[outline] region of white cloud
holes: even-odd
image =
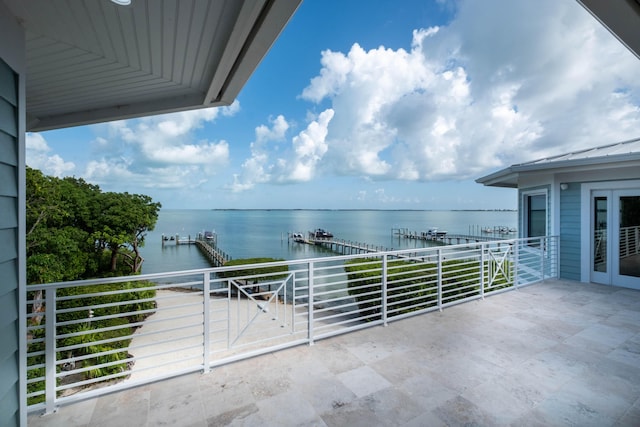
[[[38,133],[27,133],[25,141],[26,147],[26,162],[30,167],[41,170],[46,175],[61,177],[68,176],[75,168],[75,163],[65,161],[62,157],[57,154],[51,154],[51,149],[42,134]]]
[[[186,187],[194,188],[204,182],[194,179],[200,172],[197,166],[170,166],[159,168],[151,168],[138,172],[132,170],[131,163],[123,160],[112,160],[102,159],[89,162],[86,167],[85,175],[87,180],[104,187],[108,190],[113,183],[117,183],[121,186],[126,183],[126,188],[167,189],[182,189]]]
[[[220,114],[231,115],[238,111],[240,105],[236,102],[229,107],[213,108],[174,113],[133,120],[113,122],[109,124],[110,135],[125,142],[140,156],[139,160],[142,164],[146,162],[155,163],[159,166],[170,164],[207,164],[212,166],[225,164],[228,160],[228,145],[226,141],[212,142],[206,140],[194,141],[191,135],[195,130],[202,128],[205,123],[214,121]]]
[[[334,115],[334,111],[329,109],[322,112],[317,119],[311,122],[305,129],[292,139],[293,154],[291,159],[279,159],[279,181],[284,182],[305,182],[311,180],[315,175],[317,166],[327,151],[326,137],[328,132],[328,126]]]
[[[378,48],[366,51],[356,43],[347,53],[323,51],[320,72],[302,92],[302,98],[315,103],[328,100],[334,113],[323,139],[324,150],[313,165],[313,171],[332,170],[338,174],[361,175],[381,179],[427,180],[474,178],[491,169],[556,153],[628,139],[640,135],[639,81],[640,63],[579,5],[572,1],[541,0],[537,2],[489,0],[481,2],[466,0],[458,3],[456,17],[446,26],[415,30],[411,50]],[[301,181],[311,176],[311,171],[299,162]]]
[[[348,175],[377,180],[466,180],[510,164],[571,150],[632,138],[640,134],[640,86],[636,77],[640,70],[637,59],[574,1],[541,0],[537,2],[488,0],[482,2],[463,0],[456,4],[457,14],[447,26],[413,30],[410,50],[380,47],[368,50],[355,43],[347,53],[325,50],[321,55],[321,70],[302,91],[301,98],[316,104],[331,105],[318,115],[308,114],[308,126],[287,141],[283,137],[289,127],[281,116],[268,126],[258,126],[250,155],[229,187],[235,191],[249,190],[257,184],[306,182],[324,175]],[[382,192],[375,195],[380,202],[398,202]]]
[[[251,157],[244,161],[241,167],[242,171],[238,174],[234,174],[232,183],[225,187],[233,192],[240,192],[252,189],[257,184],[269,182],[273,179],[272,173],[274,166],[269,153],[275,150],[271,147],[271,143],[276,143],[284,140],[286,132],[290,126],[284,116],[280,115],[271,120],[271,126],[261,125],[255,128],[255,141],[250,144]]]
[[[97,155],[96,159],[88,164],[84,175],[88,180],[107,186],[113,183],[126,182],[147,188],[195,188],[207,182],[209,176],[226,166],[229,160],[229,145],[225,140],[213,141],[205,139],[196,139],[196,131],[220,117],[233,115],[239,111],[239,102],[234,102],[231,106],[180,112],[130,120],[118,121],[95,127],[97,131],[103,133],[94,140],[93,147]]]
[[[271,127],[261,125],[255,129],[256,141],[251,144],[251,156],[242,165],[242,173],[233,175],[233,182],[226,187],[235,193],[252,189],[256,184],[271,183],[286,184],[300,182],[308,182],[316,176],[318,165],[327,151],[326,137],[328,132],[328,127],[334,115],[333,109],[327,109],[311,120],[307,127],[292,138],[290,144],[284,152],[274,148],[272,143],[282,143],[285,139],[285,132],[291,127],[282,115],[271,121]]]
[[[286,131],[289,129],[290,125],[282,115],[280,115],[276,117],[276,119],[272,120],[272,126],[270,129],[268,126],[262,125],[258,126],[255,131],[256,137],[256,143],[267,143],[270,141],[281,141],[284,139]]]

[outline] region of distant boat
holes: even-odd
[[[426,234],[426,238],[431,240],[442,239],[446,236],[447,232],[448,231],[441,231],[436,227],[434,227],[427,230]]]
[[[214,240],[215,238],[215,236],[213,232],[211,231],[205,231],[204,234],[204,238],[207,240]]]
[[[315,230],[315,238],[332,238],[333,236],[333,234],[323,229],[319,228]]]

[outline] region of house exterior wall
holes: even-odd
[[[518,200],[519,224],[519,237],[525,237],[526,227],[526,208],[524,204],[525,197],[531,194],[543,192],[547,195],[547,235],[558,235],[560,240],[560,260],[559,277],[567,279],[580,281],[581,244],[580,199],[580,184],[563,182],[569,186],[566,190],[561,190],[559,178],[553,175],[543,175],[524,181],[522,185],[518,190],[519,194]]]
[[[581,244],[581,206],[580,183],[565,183],[569,188],[559,191],[559,226],[560,248],[560,258],[561,260],[559,272],[561,278],[578,281],[580,280]]]
[[[26,386],[21,379],[24,366],[24,328],[21,323],[20,307],[24,307],[25,265],[25,234],[24,179],[25,173],[24,150],[25,109],[24,104],[24,33],[2,2],[0,2],[0,40],[11,41],[10,43],[0,43],[0,242],[0,339],[0,407],[0,419],[3,425],[26,425],[26,407],[23,403],[26,398]]]
[[[560,240],[559,263],[559,277],[565,279],[586,282],[590,282],[591,226],[590,220],[591,198],[591,190],[600,189],[640,188],[640,170],[637,165],[626,166],[620,165],[616,167],[606,167],[584,171],[566,172],[559,173],[541,172],[521,176],[518,187],[519,237],[525,237],[526,229],[526,209],[524,202],[526,195],[542,191],[547,192],[547,235],[558,235]],[[561,189],[561,184],[567,188]]]

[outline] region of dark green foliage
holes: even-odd
[[[26,179],[26,215],[27,283],[45,283],[103,277],[119,276],[139,273],[143,261],[138,249],[143,245],[146,232],[154,228],[160,207],[149,196],[125,193],[103,193],[99,187],[76,178],[58,178],[45,176],[38,170],[27,168]],[[126,371],[130,336],[141,321],[155,310],[155,290],[152,283],[133,281],[120,283],[57,289],[56,348],[78,346],[56,354],[56,360],[77,360],[74,376],[81,376],[80,380],[116,374]],[[30,340],[37,340],[44,335],[44,314],[43,291],[28,291],[28,300],[35,300],[29,311],[35,315],[28,321],[32,329]],[[42,341],[29,344],[29,353],[45,352],[45,345]],[[28,367],[43,364],[45,356],[37,354],[28,358]],[[44,389],[44,380],[28,384],[28,391],[32,392]],[[28,378],[36,378],[44,375],[44,368],[29,370]],[[44,400],[44,395],[29,398],[30,405]],[[86,293],[93,296],[72,298]],[[58,378],[58,384],[64,383],[65,377]],[[56,368],[61,373],[61,365]]]
[[[45,176],[38,170],[27,168],[26,175],[27,283],[46,283],[90,278],[123,273],[130,274],[139,272],[143,261],[138,249],[143,246],[146,232],[154,229],[160,207],[160,203],[154,203],[149,196],[135,194],[102,192],[99,187],[77,178],[60,178]],[[119,265],[121,259],[127,267],[124,271]],[[109,255],[108,262],[104,261],[105,253]]]
[[[420,262],[400,260],[389,261],[387,267],[387,315],[390,317],[435,306],[438,302],[438,264],[434,262]],[[348,277],[348,292],[357,301],[361,316],[369,321],[381,319],[382,295],[382,261],[378,259],[355,259],[346,263],[345,267]],[[477,260],[460,259],[462,260],[444,260],[441,265],[442,302],[446,303],[480,294],[481,272],[480,273],[481,262]],[[486,279],[493,279],[490,291],[513,286],[513,280],[508,275],[510,266],[507,260],[501,265],[496,261],[485,261],[483,273]],[[502,273],[507,271],[507,277]],[[493,277],[495,271],[499,272]]]
[[[83,370],[83,378],[97,378],[122,372],[127,370],[126,360],[128,356],[127,348],[131,340],[130,336],[134,332],[127,320],[122,318],[113,318],[82,323],[74,328],[74,332],[81,335],[59,339],[56,346],[63,348],[67,346],[81,345],[73,351],[73,357],[78,360],[74,368]],[[66,358],[70,355],[62,353],[58,355],[59,361]],[[104,328],[116,328],[108,330],[100,330]],[[105,343],[99,343],[104,340],[110,341]],[[115,352],[111,350],[122,350]]]
[[[133,281],[129,282],[79,287],[60,288],[56,294],[57,300],[56,335],[64,336],[56,341],[56,348],[61,349],[71,346],[80,346],[70,350],[57,352],[56,360],[74,359],[78,361],[73,369],[81,369],[80,380],[121,373],[127,370],[127,349],[136,326],[155,310],[155,296],[156,292],[152,283],[145,281]],[[28,366],[44,363],[44,355],[28,357]],[[28,379],[44,376],[44,367],[28,371]],[[44,390],[44,381],[28,384],[28,392]],[[29,353],[45,350],[44,343],[34,343],[29,346]],[[44,321],[41,327],[33,331],[33,339],[42,338],[44,334]],[[29,398],[29,405],[44,401],[44,395]],[[92,296],[74,298],[75,295],[93,294]],[[32,299],[36,296],[34,292],[30,292],[28,298]],[[64,335],[78,334],[76,337]],[[57,382],[64,381],[65,376]],[[59,364],[57,372],[61,372]],[[109,342],[98,343],[104,340]],[[114,315],[119,317],[109,318]]]

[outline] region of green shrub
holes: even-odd
[[[418,262],[406,260],[395,260],[387,262],[387,294],[388,316],[392,317],[413,311],[424,309],[437,303],[438,266],[437,262]],[[382,294],[382,261],[376,258],[350,260],[344,265],[348,278],[348,292],[357,301],[361,316],[369,321],[381,319]],[[450,302],[480,294],[480,274],[481,262],[470,259],[460,259],[458,260],[443,260],[441,267],[441,275],[442,297],[445,302]],[[490,289],[495,290],[513,286],[513,278],[498,273],[494,279]],[[484,262],[485,270],[483,274],[495,272],[498,266],[495,260]],[[510,269],[509,261],[504,261],[502,267],[507,273]]]
[[[93,379],[119,373],[127,370],[128,347],[137,323],[142,321],[155,310],[155,298],[156,292],[152,283],[147,281],[133,281],[120,283],[63,288],[56,290],[57,304],[56,309],[57,335],[76,335],[57,339],[56,345],[57,349],[66,347],[80,345],[75,349],[57,353],[56,360],[69,359],[77,360],[74,369],[81,369],[80,380]],[[28,367],[45,363],[45,355],[30,356],[27,361]],[[27,388],[29,393],[45,389],[44,380],[28,384]],[[41,319],[40,328],[33,331],[33,339],[41,338],[44,334],[44,325],[46,321],[46,317]],[[36,378],[44,375],[44,367],[28,371],[28,379]],[[45,343],[31,343],[28,349],[29,353],[45,350]],[[44,401],[45,395],[30,397],[27,403],[30,405]],[[70,296],[92,294],[92,296],[66,299]],[[111,342],[95,344],[107,339]],[[37,295],[31,292],[29,298],[33,298]],[[61,367],[57,366],[57,372],[61,372]],[[136,289],[149,288],[141,291]]]
[[[275,278],[284,278],[285,274],[278,275],[273,273],[284,273],[288,271],[288,265],[282,265],[278,266],[268,266],[262,267],[244,268],[236,270],[224,271],[217,274],[223,278],[232,278],[242,276],[253,276],[251,281],[255,283],[263,280],[271,280]],[[253,264],[261,264],[282,261],[282,259],[266,258],[252,258],[231,260],[225,263],[225,267],[234,266],[243,266]]]

